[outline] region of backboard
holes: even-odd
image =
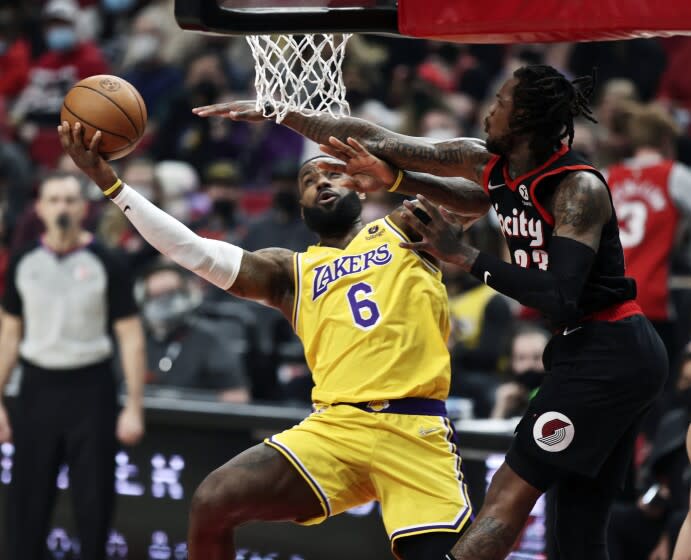
[[[559,0],[493,0],[490,9],[487,3],[479,0],[175,0],[175,11],[179,24],[185,29],[234,35],[310,33],[337,33],[342,32],[398,34],[415,37],[470,43],[511,43],[602,40],[691,34],[691,3],[686,0],[628,0],[617,2],[603,2],[599,0],[581,0],[574,2]]]
[[[397,33],[397,0],[175,0],[175,17],[183,29],[234,35],[318,33],[340,33],[345,32],[368,33]]]

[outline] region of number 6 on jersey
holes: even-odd
[[[381,316],[379,309],[374,301],[366,297],[375,291],[367,282],[358,282],[350,287],[346,295],[347,299],[355,325],[364,330],[369,330],[377,324]]]

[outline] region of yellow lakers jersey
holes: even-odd
[[[311,245],[306,252],[295,254],[295,300],[293,314],[293,327],[303,343],[307,362],[314,378],[313,401],[328,404],[339,402],[357,402],[413,397],[446,399],[450,381],[450,361],[446,344],[449,334],[448,300],[439,269],[415,252],[398,247],[407,237],[388,217],[370,223],[361,230],[345,249]]]

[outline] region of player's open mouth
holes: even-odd
[[[320,192],[317,198],[317,203],[321,205],[328,205],[334,202],[338,199],[338,195],[331,191],[325,190]]]

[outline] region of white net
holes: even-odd
[[[280,123],[288,112],[297,112],[308,116],[326,112],[337,118],[349,114],[349,106],[345,98],[346,90],[343,80],[342,67],[347,42],[352,34],[306,34],[304,35],[253,35],[247,37],[255,62],[255,85],[257,93],[256,106],[258,111],[263,111],[265,116],[275,118]]]

